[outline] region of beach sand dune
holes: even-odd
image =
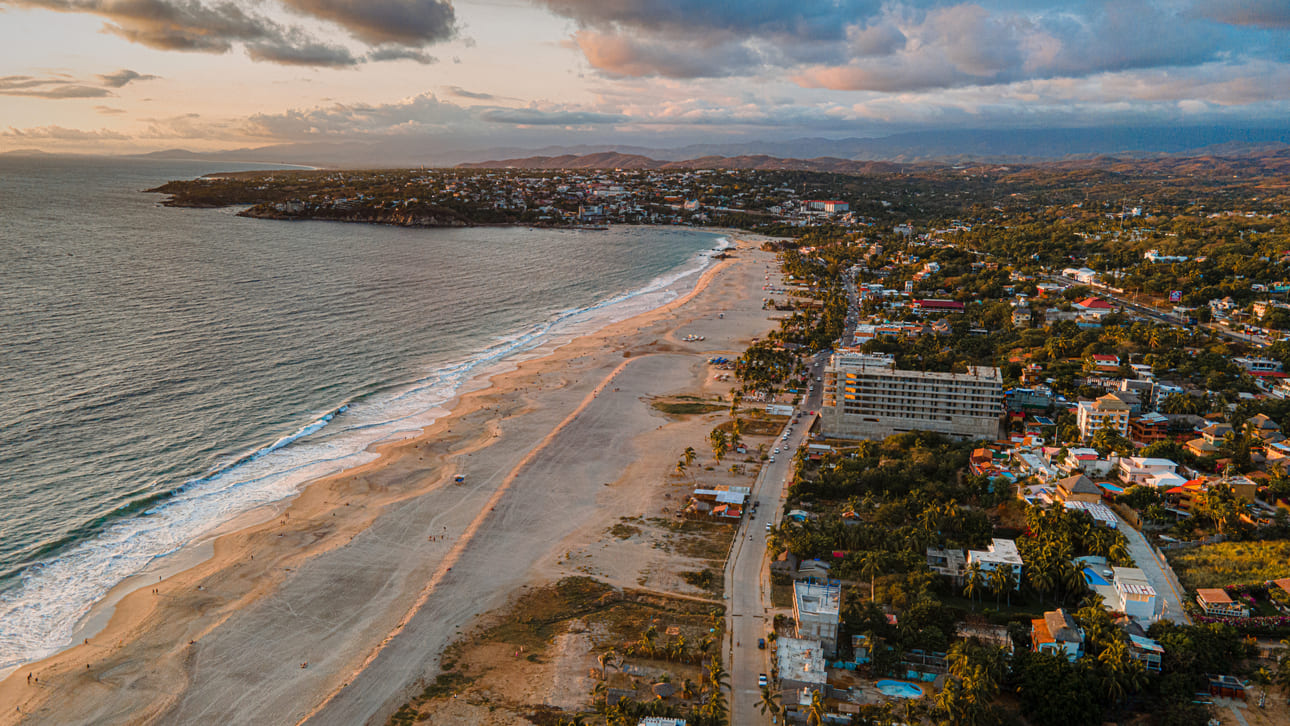
[[[553,574],[559,555],[583,539],[594,544],[623,502],[633,500],[625,475],[651,456],[671,462],[693,440],[694,424],[671,424],[649,405],[652,396],[702,388],[708,375],[702,350],[737,349],[768,326],[760,306],[762,269],[771,256],[746,244],[738,256],[709,270],[691,295],[660,309],[618,324],[495,377],[490,388],[465,395],[450,415],[413,440],[387,445],[378,461],[313,484],[281,513],[258,522],[243,522],[215,541],[211,558],[152,587],[140,588],[121,599],[104,631],[76,646],[0,683],[0,723],[281,723],[342,724],[379,723],[434,675],[440,652],[482,614],[504,605],[519,588]],[[673,342],[686,325],[703,330],[708,340],[693,347]],[[25,684],[27,670],[39,674],[39,686]],[[466,474],[464,485],[451,483],[456,473]]]

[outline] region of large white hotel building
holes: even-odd
[[[995,367],[977,367],[964,374],[897,370],[892,357],[842,350],[834,353],[824,375],[824,398],[821,414],[821,430],[826,436],[857,439],[876,439],[916,430],[935,432],[966,439],[996,439],[1000,435],[1004,404],[1001,374]]]

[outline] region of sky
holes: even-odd
[[[764,139],[868,137],[914,130],[1183,125],[1290,126],[1290,0],[423,0],[0,0],[0,148],[82,153],[128,153],[176,148],[200,151],[286,144],[433,139],[460,147],[514,147],[606,143],[657,146]]]

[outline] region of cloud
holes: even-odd
[[[1285,0],[1077,0],[1065,3],[1059,0],[772,0],[740,4],[725,0],[531,0],[576,24],[569,43],[601,75],[618,78],[660,77],[686,80],[740,76],[768,79],[787,78],[807,88],[885,93],[1006,84],[1021,80],[1089,76],[1110,71],[1195,66],[1231,58],[1290,57],[1290,42],[1265,30],[1290,26],[1290,3]]]
[[[462,98],[477,100],[496,100],[498,97],[490,93],[476,92],[469,91],[458,86],[449,86],[445,88],[451,95]]]
[[[589,111],[565,110],[547,111],[535,108],[526,108],[518,109],[497,107],[483,110],[478,114],[481,120],[496,123],[530,126],[577,126],[603,124],[613,124],[628,121],[628,117],[618,114]]]
[[[333,22],[344,28],[357,38],[370,44],[385,44],[420,45],[448,40],[456,35],[456,21],[454,8],[449,0],[282,0],[286,6],[297,12]]]
[[[103,83],[106,86],[114,88],[121,88],[134,81],[141,81],[154,80],[159,78],[159,76],[146,74],[141,74],[135,71],[126,69],[122,69],[113,73],[103,74],[96,75]]]
[[[126,114],[125,110],[118,108],[100,105],[94,107],[94,110],[101,115],[117,115]]]
[[[357,58],[345,47],[312,40],[305,37],[290,37],[246,44],[247,55],[254,61],[265,61],[285,65],[324,67],[350,67],[363,62],[362,58]]]
[[[575,33],[574,42],[593,67],[609,75],[627,77],[661,76],[670,78],[685,79],[734,75],[746,72],[761,63],[753,52],[739,41],[713,43],[706,41],[666,41],[637,37],[624,33],[583,30]]]
[[[393,60],[397,51],[387,46],[404,46],[401,58],[431,63],[431,59],[415,47],[452,38],[456,32],[454,9],[448,0],[286,0],[240,3],[229,0],[8,0],[13,5],[62,12],[91,14],[105,19],[104,31],[135,43],[159,50],[224,54],[241,44],[253,61],[326,67],[346,67],[362,62],[362,56],[336,44],[328,42],[298,26],[284,25],[262,11],[275,7],[337,26],[370,46],[372,60]]]
[[[102,98],[114,95],[110,90],[95,86],[84,85],[65,76],[58,76],[42,78],[24,75],[0,76],[0,95],[32,97],[57,100],[64,99]]]
[[[1205,1],[1196,4],[1194,12],[1200,16],[1222,23],[1233,25],[1280,29],[1290,28],[1290,4],[1283,0],[1224,0],[1220,2]]]
[[[0,136],[7,138],[21,140],[83,141],[122,141],[131,138],[118,132],[105,129],[91,130],[72,129],[54,125],[20,129],[12,127],[0,132]]]
[[[367,60],[375,62],[409,60],[425,65],[430,65],[438,62],[437,58],[423,51],[399,46],[383,46],[373,50],[366,56]]]

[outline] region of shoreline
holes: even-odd
[[[93,601],[78,600],[88,605],[71,618],[61,619],[64,640],[56,649],[32,661],[0,668],[0,682],[11,673],[56,654],[82,639],[96,635],[110,616],[110,605],[134,587],[141,587],[161,574],[166,576],[198,564],[209,555],[199,557],[191,550],[208,544],[238,522],[257,521],[275,516],[283,506],[315,481],[353,468],[379,456],[375,447],[420,436],[426,427],[450,415],[464,394],[491,385],[489,379],[523,361],[545,356],[582,335],[594,334],[624,319],[655,308],[685,293],[705,271],[720,261],[718,252],[731,242],[715,235],[677,265],[634,287],[504,334],[493,343],[423,373],[432,377],[447,369],[460,369],[444,387],[448,397],[425,402],[429,407],[407,417],[380,424],[375,435],[354,443],[359,448],[345,450],[342,462],[313,465],[314,472],[290,477],[295,491],[245,509],[214,515],[210,524],[193,526],[193,532],[176,551],[154,556],[140,571],[124,573],[121,580],[103,582]],[[349,399],[328,404],[329,413],[289,436],[293,438],[353,404]],[[241,454],[229,469],[278,446],[282,438],[269,447],[270,436],[251,454]],[[414,388],[423,382],[415,377],[389,384],[395,390]],[[168,498],[152,505],[160,509],[172,503]]]
[[[445,405],[449,412],[415,435],[369,446],[376,459],[310,482],[291,498],[242,514],[185,551],[206,549],[149,590],[143,575],[131,590],[128,581],[119,584],[83,621],[102,620],[102,631],[39,662],[19,667],[0,686],[0,700],[14,701],[25,714],[49,700],[53,693],[24,693],[23,671],[40,672],[42,689],[52,676],[57,686],[61,679],[80,680],[72,666],[83,661],[93,674],[92,661],[129,649],[149,634],[145,622],[158,610],[166,610],[165,597],[203,589],[202,580],[237,568],[260,571],[242,573],[244,592],[196,635],[209,633],[240,609],[257,601],[280,585],[299,563],[315,559],[362,534],[390,506],[448,487],[452,476],[471,454],[490,446],[502,422],[528,411],[527,404],[511,402],[497,419],[489,404],[516,381],[541,373],[580,347],[596,349],[598,342],[657,321],[699,296],[731,261],[714,258],[687,293],[662,305],[560,342],[551,342],[550,349],[523,359],[499,362],[497,371],[482,372],[474,385],[468,383]],[[300,534],[301,520],[314,520],[343,511],[346,515],[336,531],[300,551],[279,554],[277,571],[271,574],[262,566],[248,564],[260,551],[255,541]],[[420,480],[411,490],[368,490],[356,509],[346,500],[346,487],[359,479],[378,476],[427,446],[436,450],[432,463],[416,471]],[[452,432],[473,416],[486,419],[474,435]],[[731,236],[732,250],[756,250],[757,243]],[[398,631],[396,626],[366,658],[368,663]],[[334,691],[319,702],[319,708],[333,698]],[[505,485],[492,493],[496,498],[505,492]],[[101,605],[115,599],[105,614]],[[403,622],[420,606],[415,604]]]

